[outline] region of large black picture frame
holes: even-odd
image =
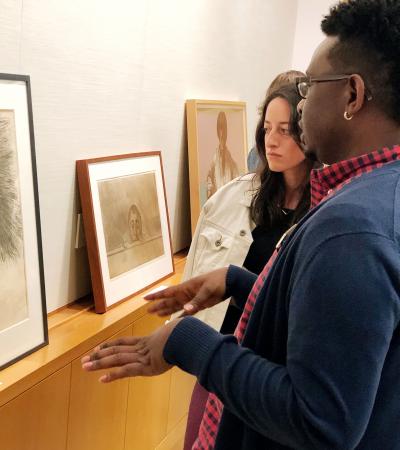
[[[34,135],[30,79],[27,75],[6,74],[0,73],[0,246],[0,370],[14,363],[40,348],[48,344],[48,334],[41,233]]]

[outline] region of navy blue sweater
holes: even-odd
[[[391,450],[400,448],[400,262],[399,243],[400,221],[400,163],[394,162],[354,180],[307,215],[284,244],[257,299],[243,342],[240,347],[233,336],[222,336],[195,318],[185,318],[176,327],[167,342],[164,352],[166,360],[197,376],[204,387],[218,396],[225,405],[215,448],[252,450],[285,449]],[[234,295],[237,300],[244,302],[255,280],[255,275],[232,265],[227,274],[227,296]]]

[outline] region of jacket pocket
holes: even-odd
[[[250,244],[247,240],[240,242],[232,236],[218,229],[207,227],[200,232],[198,240],[198,244],[195,255],[193,276],[203,273],[231,264],[237,264],[241,265],[248,251]]]

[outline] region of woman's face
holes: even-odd
[[[290,107],[287,101],[283,98],[277,97],[268,104],[265,116],[264,123],[265,136],[264,139],[266,156],[270,170],[276,172],[283,172],[294,169],[302,164],[305,159],[304,153],[295,141],[290,134]]]

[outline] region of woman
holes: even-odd
[[[207,177],[207,198],[210,198],[219,188],[239,175],[239,171],[236,163],[232,157],[230,152],[226,144],[227,140],[227,120],[225,112],[220,111],[217,118],[217,133],[219,144],[214,155]]]
[[[260,179],[267,177],[270,172],[265,155],[263,128],[266,106],[266,100],[274,91],[282,86],[296,82],[296,78],[305,76],[302,72],[292,70],[280,74],[273,80],[266,93],[265,99],[259,109],[260,119],[256,132],[256,146],[259,160],[257,173],[252,173],[238,178],[228,183],[218,190],[204,205],[200,215],[187,258],[182,281],[212,270],[230,264],[243,265],[250,248],[253,242],[252,251],[256,250],[258,246],[253,240],[252,233],[256,226],[252,204],[253,198],[259,189],[258,195],[269,205],[273,208],[275,204],[283,202],[281,198],[275,198],[274,189],[282,183],[282,177],[271,175],[275,182],[269,183],[260,188]],[[220,330],[228,306],[229,300],[199,313],[197,317],[216,329]],[[280,236],[291,224],[292,214],[283,221],[288,224],[277,228],[273,244],[269,250],[264,249],[257,268],[251,266],[255,273],[259,273],[271,254]],[[304,198],[308,201],[308,180],[306,180]],[[227,332],[233,332],[234,326],[228,326]],[[230,322],[230,316],[236,314],[232,311],[226,320]],[[302,215],[308,207],[308,203],[305,208],[301,207]]]
[[[300,100],[294,80],[303,74],[293,71],[282,74],[275,79],[260,110],[260,118],[256,131],[256,145],[261,163],[257,173],[239,177],[221,188],[204,205],[189,252],[184,274],[184,279],[230,264],[241,265],[255,273],[259,274],[273,252],[282,234],[302,217],[310,207],[309,176],[313,163],[305,158],[300,145],[300,133],[297,122],[298,116],[296,107]],[[231,304],[222,323],[227,306],[227,301],[199,313],[198,317],[219,330],[222,322],[221,333],[232,333],[239,319],[241,311]],[[185,439],[185,450],[190,449],[196,437],[208,392],[196,383],[191,402]],[[287,80],[277,85],[282,78]]]

